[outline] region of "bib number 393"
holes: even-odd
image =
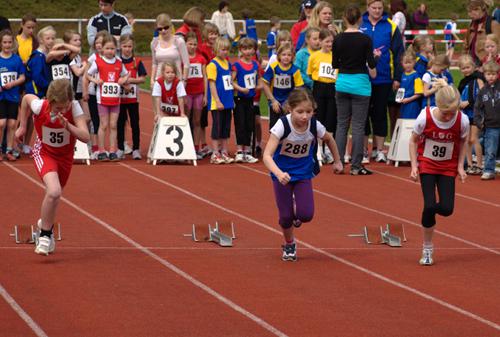
[[[425,144],[423,156],[427,158],[431,159],[435,161],[442,161],[451,160],[453,152],[454,144],[453,142],[446,142],[448,143],[441,142],[437,142],[430,139],[426,139]]]
[[[104,97],[115,98],[120,96],[120,86],[116,83],[110,82],[106,82],[102,84],[102,89],[101,96]]]

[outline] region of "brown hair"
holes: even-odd
[[[61,79],[59,80],[55,80],[51,82],[48,88],[46,96],[49,104],[58,103],[65,103],[73,101],[74,97],[72,86],[70,81],[66,79]]]
[[[161,68],[160,72],[161,75],[162,77],[166,67],[171,67],[176,75],[177,77],[178,72],[175,63],[169,62],[163,62],[161,66]]]
[[[316,107],[316,103],[310,91],[304,88],[300,87],[295,87],[289,95],[284,105],[285,110],[288,113],[300,104],[305,101],[307,101],[311,103],[314,110]]]
[[[374,3],[377,2],[381,2],[383,5],[384,1],[382,0],[367,0],[366,3],[367,6],[369,6]]]
[[[103,48],[105,44],[110,43],[110,42],[114,44],[115,47],[117,47],[117,43],[115,38],[110,34],[109,33],[103,36],[102,44]]]
[[[272,16],[270,19],[270,26],[273,27],[277,25],[279,22],[280,24],[281,19],[280,18],[276,16]]]
[[[251,48],[255,50],[257,49],[257,44],[256,40],[249,38],[246,37],[241,39],[238,42],[238,49],[244,49]]]
[[[416,56],[414,52],[410,47],[409,49],[407,49],[403,55],[402,60],[402,64],[404,60],[405,61],[411,60],[415,65],[416,61]]]
[[[429,62],[429,68],[430,68],[434,65],[446,68],[449,68],[450,66],[450,61],[447,55],[445,54],[440,54],[436,56],[431,60]]]
[[[80,35],[77,31],[73,30],[66,30],[64,33],[63,37],[63,41],[66,43],[69,43],[73,36],[76,35]]]
[[[94,40],[93,49],[95,49],[95,44],[98,39],[102,39],[101,45],[102,44],[103,46],[105,37],[110,36],[110,33],[107,31],[104,30],[97,33]]]
[[[204,40],[208,40],[208,37],[209,33],[217,33],[219,36],[220,34],[218,27],[215,24],[211,23],[206,23],[203,30]]]
[[[14,54],[16,47],[16,39],[14,38],[14,34],[8,29],[3,29],[5,30],[0,31],[0,51],[2,51],[1,44],[2,41],[5,36],[11,36],[13,45],[12,51]]]
[[[194,39],[198,44],[198,38],[195,32],[194,31],[191,31],[187,32],[184,38],[186,42],[190,39]]]
[[[415,37],[412,44],[411,49],[416,53],[420,52],[422,50],[423,46],[429,42],[433,43],[434,42],[432,38],[427,35],[419,35]]]
[[[321,29],[319,36],[319,39],[322,41],[327,38],[329,37],[333,37],[334,36],[332,32],[333,31],[331,31],[327,29]]]
[[[343,21],[348,24],[353,26],[356,25],[361,17],[361,13],[359,8],[358,6],[354,4],[350,4],[345,8],[343,16]]]
[[[489,3],[484,0],[469,0],[467,6],[467,8],[468,10],[480,8],[482,10],[486,12],[487,11],[489,7]]]
[[[498,73],[499,69],[500,71],[500,66],[494,61],[492,60],[490,61],[489,61],[483,65],[483,73]]]
[[[187,25],[191,27],[197,27],[201,28],[204,22],[206,14],[200,7],[190,7],[185,13],[183,17],[183,22]]]
[[[292,58],[294,54],[294,49],[290,43],[283,43],[277,50],[277,58],[280,63],[281,59],[280,61],[280,55],[284,52],[290,50],[292,54]],[[293,58],[292,61],[293,63]]]

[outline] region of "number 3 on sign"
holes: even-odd
[[[168,127],[166,131],[166,135],[169,136],[173,137],[172,141],[177,146],[173,146],[177,148],[176,152],[171,146],[167,146],[166,149],[167,153],[171,156],[176,157],[181,155],[184,149],[183,142],[182,144],[183,135],[184,135],[182,130],[179,126],[175,125],[173,125]],[[174,134],[177,133],[177,135]]]

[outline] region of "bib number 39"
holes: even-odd
[[[446,143],[442,142],[438,142],[428,139],[427,138],[425,145],[424,152],[423,156],[436,161],[442,161],[449,160],[452,158],[454,143],[452,142]]]

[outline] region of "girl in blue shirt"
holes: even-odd
[[[334,156],[335,162],[333,166],[334,172],[343,173],[343,168],[335,141],[331,134],[327,133],[325,127],[313,117],[315,105],[314,99],[308,90],[301,88],[296,88],[289,95],[285,108],[288,114],[280,118],[271,130],[271,134],[264,152],[263,159],[266,166],[271,172],[276,202],[279,213],[279,223],[282,229],[285,242],[283,246],[282,260],[287,261],[296,261],[297,257],[294,233],[294,227],[300,227],[301,223],[311,221],[314,214],[314,205],[312,179],[316,175],[314,158],[317,145],[317,138],[322,139]]]

